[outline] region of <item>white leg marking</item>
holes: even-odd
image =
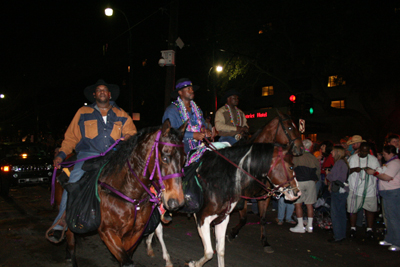
[[[221,223],[215,226],[216,243],[216,247],[218,262],[218,267],[223,267],[225,266],[224,262],[225,248],[225,239],[227,226],[229,222],[230,216],[228,215]]]
[[[216,215],[211,215],[213,216],[206,217],[204,220],[204,224],[199,227],[198,226],[198,231],[203,243],[204,251],[204,256],[199,260],[195,262],[190,262],[189,265],[191,267],[199,267],[203,266],[206,262],[212,259],[213,255],[213,251],[210,233],[210,223],[218,216]],[[197,222],[197,218],[195,216],[196,220]]]
[[[151,257],[155,257],[154,252],[151,245],[152,239],[154,235],[154,233],[150,233],[146,239],[146,245],[147,255]]]
[[[163,239],[163,227],[161,223],[160,223],[156,229],[155,232],[160,242],[162,248],[163,258],[166,262],[166,267],[172,267],[173,265],[170,259],[170,256],[167,250],[165,243]]]

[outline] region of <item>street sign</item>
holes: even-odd
[[[299,131],[302,133],[306,132],[305,131],[305,120],[303,119],[299,119]]]

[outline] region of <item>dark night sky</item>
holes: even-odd
[[[129,109],[128,92],[121,82],[126,79],[128,27],[123,15],[116,10],[113,17],[105,17],[104,8],[108,5],[124,10],[132,27],[137,24],[132,30],[134,56],[135,106],[139,106],[143,120],[138,127],[160,124],[164,108],[163,103],[166,71],[157,64],[161,50],[167,49],[170,0],[134,1],[105,1],[101,0],[71,1],[25,1],[2,2],[0,56],[0,93],[6,93],[7,99],[0,102],[0,124],[3,130],[12,124],[16,127],[22,127],[27,132],[36,127],[44,131],[54,131],[68,125],[76,111],[85,101],[82,89],[102,78],[111,83],[117,83],[121,88],[121,95],[117,102],[125,110]],[[315,11],[312,3],[303,8],[301,4],[294,0],[286,0],[281,2],[255,1],[248,5],[248,10],[235,9],[236,5],[242,7],[245,1],[236,0],[228,1],[180,1],[178,35],[186,45],[182,50],[177,47],[176,68],[176,78],[188,77],[201,86],[201,91],[196,96],[196,100],[204,110],[212,105],[212,95],[205,89],[209,86],[207,76],[212,63],[212,47],[210,37],[210,25],[219,19],[229,27],[230,21],[241,24],[241,12],[254,13],[254,18],[264,18],[263,12],[274,15],[273,10],[263,10],[263,5],[267,3],[279,9],[284,9],[284,5],[291,7],[294,2],[299,5],[297,19],[289,18],[302,23],[314,23],[315,29],[320,26],[315,19],[325,19],[325,15],[318,11],[317,5],[323,6],[325,2],[315,1]],[[353,15],[355,27],[359,27],[368,34],[368,27],[381,19],[376,17],[378,13],[364,1],[351,1],[351,8],[347,1],[333,0],[325,3],[334,3],[340,11],[348,7],[354,13],[342,13],[350,22]],[[385,53],[397,45],[386,46],[385,33],[382,29],[382,37],[371,36],[371,43],[384,49],[371,49],[365,55]],[[302,34],[312,34],[301,30],[302,25],[296,22],[292,25],[301,29],[295,33],[301,39]],[[219,17],[229,4],[234,13]],[[258,35],[257,27],[253,27],[251,34]],[[369,45],[366,41],[359,49],[364,49]],[[103,55],[103,47],[107,43],[107,53]],[[330,16],[333,22],[341,17]],[[313,20],[309,20],[309,14],[316,15]],[[141,66],[146,59],[146,67]],[[363,23],[360,18],[370,23]],[[361,16],[354,16],[358,12]],[[329,37],[329,30],[325,34]]]
[[[121,88],[121,95],[117,102],[125,110],[129,110],[128,94],[121,84],[126,77],[126,68],[128,61],[128,26],[124,17],[120,12],[114,11],[114,17],[105,17],[104,8],[108,5],[122,10],[127,17],[132,28],[135,85],[143,96],[143,90],[152,90],[159,87],[159,92],[152,95],[153,99],[136,98],[140,102],[159,99],[162,105],[156,104],[159,119],[153,119],[152,124],[161,122],[163,99],[164,99],[165,69],[158,66],[160,51],[167,49],[170,0],[143,1],[11,1],[3,4],[1,33],[2,39],[0,46],[1,50],[0,90],[7,95],[8,110],[4,112],[5,105],[0,109],[2,113],[17,107],[15,103],[24,104],[22,109],[31,110],[26,114],[18,116],[17,120],[34,120],[33,113],[39,113],[39,120],[47,124],[62,120],[61,125],[68,125],[74,113],[84,103],[83,89],[101,77],[109,83],[117,83]],[[189,5],[180,0],[180,18],[186,18],[188,14],[193,14],[190,19],[180,25],[179,34],[187,46],[192,38],[196,39],[196,25],[200,20],[195,19],[204,7]],[[190,66],[177,71],[177,75],[189,76],[191,70]],[[143,71],[140,64],[147,59],[146,68],[151,71]],[[153,88],[144,88],[150,79],[152,83]],[[185,53],[194,53],[187,48],[181,55],[181,59]],[[107,45],[107,53],[103,54],[103,45]],[[14,104],[10,103],[10,99],[14,100]]]

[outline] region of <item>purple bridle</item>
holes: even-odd
[[[146,176],[148,166],[153,152],[155,149],[155,162],[153,170],[148,180],[153,180],[155,174],[156,168],[159,175],[159,184],[162,190],[158,190],[157,186],[154,182],[153,185],[158,192],[157,196],[153,195],[149,188],[142,182],[132,168],[132,166],[127,159],[127,164],[130,171],[150,196],[150,202],[159,203],[159,197],[162,191],[166,190],[164,185],[162,181],[169,179],[177,177],[184,177],[183,170],[179,173],[169,174],[171,175],[162,176],[159,160],[159,149],[158,147],[160,144],[168,146],[179,147],[183,147],[183,144],[176,144],[161,142],[159,140],[161,136],[161,129],[158,133],[151,150],[144,169],[143,176]],[[118,191],[118,190],[107,184],[102,182],[98,182],[101,186],[108,189],[122,198],[129,202],[135,204],[139,204],[146,199],[139,201],[132,199]]]

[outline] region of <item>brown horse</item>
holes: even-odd
[[[210,234],[210,224],[215,225],[216,249],[218,256],[218,267],[224,267],[225,241],[225,236],[230,214],[242,197],[250,197],[261,190],[282,192],[288,200],[295,200],[300,194],[297,186],[297,182],[294,177],[292,157],[287,148],[283,148],[279,145],[269,144],[248,144],[250,145],[236,146],[218,150],[218,154],[210,151],[205,153],[200,160],[202,165],[196,170],[203,190],[204,198],[204,203],[199,212],[195,213],[195,217],[198,229],[204,248],[204,256],[198,261],[189,263],[189,266],[198,267],[202,266],[214,256]],[[268,181],[275,186],[273,190],[268,189],[265,184]],[[223,157],[227,158],[240,168],[235,167]]]
[[[302,143],[301,136],[296,126],[289,116],[278,111],[277,110],[278,116],[273,119],[261,129],[256,132],[251,139],[246,142],[249,143],[277,143],[288,146],[292,154],[296,156],[302,155],[304,151],[304,148]],[[269,253],[273,253],[274,251],[267,240],[266,225],[266,217],[267,209],[271,200],[271,196],[267,194],[267,192],[260,190],[257,194],[257,196],[264,196],[263,198],[258,200],[258,205],[260,217],[261,233],[261,241],[265,252]],[[240,230],[247,222],[247,200],[241,200],[245,202],[243,209],[239,210],[240,221],[231,231],[228,236],[229,241],[236,238]]]
[[[158,212],[153,201],[159,199],[168,210],[176,210],[184,204],[184,197],[182,189],[182,170],[186,156],[183,149],[182,140],[186,124],[182,125],[178,130],[171,128],[169,120],[166,120],[161,128],[149,128],[139,131],[135,136],[120,144],[118,150],[107,156],[110,160],[100,173],[98,190],[100,198],[101,222],[98,232],[101,238],[120,264],[120,266],[129,267],[134,267],[132,257],[133,253],[143,235],[148,222],[153,211]],[[67,256],[70,255],[73,266],[77,266],[75,251],[75,238],[74,233],[68,230],[66,234],[67,244]],[[160,188],[159,194],[156,198],[149,193],[150,185]]]

